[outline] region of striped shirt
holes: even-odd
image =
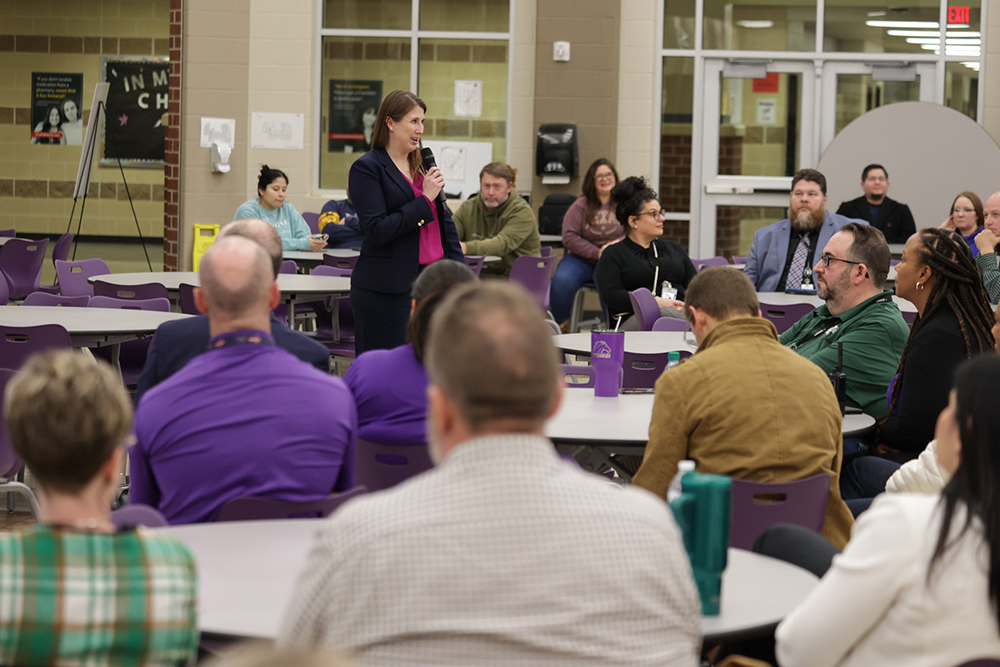
[[[19,532],[0,533],[0,665],[53,665],[98,667],[116,665],[185,665],[194,657],[198,638],[196,618],[196,574],[194,560],[188,549],[175,540],[140,529],[114,533],[79,532],[55,526],[36,525]]]

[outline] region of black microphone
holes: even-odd
[[[422,163],[425,171],[429,172],[432,168],[437,167],[436,160],[433,154],[432,149],[428,147],[421,148]],[[442,204],[445,204],[446,200],[445,192],[444,192],[443,187],[439,194],[438,199]]]

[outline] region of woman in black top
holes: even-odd
[[[955,367],[974,355],[994,349],[992,329],[995,320],[968,245],[957,232],[930,227],[912,235],[905,244],[901,262],[897,265],[896,294],[914,304],[919,313],[902,354],[897,375],[891,390],[889,414],[879,422],[870,446],[877,457],[859,457],[843,467],[841,488],[844,499],[870,498],[884,491],[886,482],[901,463],[916,458],[933,438],[937,417],[947,405]]]
[[[663,315],[680,317],[686,287],[697,272],[683,248],[674,241],[662,239],[664,217],[656,194],[642,177],[629,177],[616,186],[611,193],[612,200],[616,205],[616,217],[626,232],[625,239],[604,249],[597,265],[596,276],[599,290],[614,324],[618,316],[622,316],[621,330],[635,330],[638,326],[628,293],[643,286],[655,294]],[[677,290],[676,298],[663,298],[662,291],[664,281]]]

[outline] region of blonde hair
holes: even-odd
[[[72,494],[79,493],[98,473],[117,447],[123,446],[130,431],[133,413],[131,403],[118,375],[104,362],[96,362],[80,353],[67,350],[41,352],[31,357],[7,386],[4,398],[4,413],[13,449],[33,473],[42,487]]]

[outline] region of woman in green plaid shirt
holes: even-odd
[[[140,529],[117,531],[110,519],[110,503],[118,488],[120,471],[131,426],[132,407],[118,377],[108,368],[72,351],[52,351],[31,358],[7,386],[3,407],[13,447],[39,482],[39,524],[20,531],[0,534],[0,665],[182,665],[194,660],[198,636],[196,617],[196,572],[192,554],[178,541]]]

